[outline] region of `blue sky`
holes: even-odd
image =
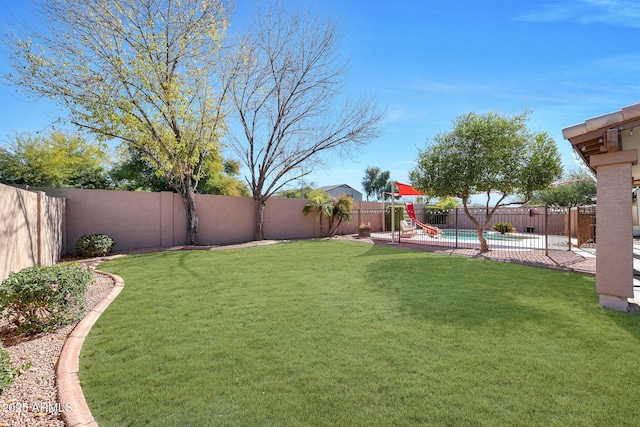
[[[562,139],[562,128],[640,102],[640,3],[635,0],[444,1],[440,0],[320,0],[308,3],[308,7],[322,16],[338,20],[342,34],[341,54],[350,60],[348,90],[353,96],[363,93],[375,95],[380,108],[385,109],[384,134],[353,158],[333,158],[327,168],[315,170],[307,179],[319,186],[345,183],[360,190],[365,167],[376,166],[391,172],[392,179],[407,183],[409,170],[414,166],[419,148],[439,132],[450,130],[453,119],[469,112],[483,113],[494,111],[506,115],[515,115],[526,109],[531,111],[530,128],[536,131],[546,131],[556,140],[566,169],[574,167],[569,141]],[[53,104],[46,102],[28,102],[11,87],[0,86],[0,141],[17,132],[45,130],[59,116]],[[0,15],[13,10],[20,14],[27,0],[15,0],[0,5]],[[255,1],[237,0],[236,19],[243,20]],[[287,7],[299,7],[303,2],[284,0]]]

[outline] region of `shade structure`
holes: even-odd
[[[426,195],[426,194],[417,190],[411,186],[409,185],[396,182],[396,185],[398,189],[398,194],[401,196],[422,196]]]

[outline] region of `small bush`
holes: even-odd
[[[8,388],[12,383],[14,378],[19,375],[19,371],[13,368],[11,362],[9,353],[0,345],[0,394],[4,390]]]
[[[83,257],[89,257],[104,256],[110,253],[114,245],[113,239],[107,235],[103,234],[84,234],[80,236],[75,248],[76,255]]]
[[[11,273],[0,285],[0,306],[3,310],[3,316],[11,321],[17,328],[18,334],[34,334],[49,331],[79,319],[84,313],[86,291],[92,280],[91,272],[77,264],[48,267],[37,266],[26,268],[16,273]]]
[[[492,226],[492,230],[502,233],[502,234],[511,232],[515,230],[511,223],[507,222],[497,222]]]

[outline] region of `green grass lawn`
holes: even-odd
[[[100,268],[124,277],[125,289],[94,326],[82,349],[80,377],[85,395],[97,422],[104,427],[118,425],[206,426],[539,425],[631,425],[640,421],[640,317],[600,309],[593,277],[545,269],[339,241],[304,241],[277,245],[219,251],[177,251],[126,257],[104,263]]]

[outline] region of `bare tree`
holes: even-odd
[[[338,53],[339,39],[336,25],[330,22],[322,23],[317,17],[285,12],[281,5],[275,3],[265,12],[260,10],[249,34],[240,45],[232,64],[224,73],[226,80],[234,89],[230,96],[239,121],[239,127],[229,129],[229,145],[249,170],[250,177],[246,177],[255,203],[255,222],[254,239],[264,240],[263,220],[266,201],[284,185],[309,173],[312,167],[326,159],[324,155],[357,149],[379,135],[382,116],[372,99],[363,97],[355,102],[347,98],[341,108],[337,105],[343,91],[346,63],[340,62]]]
[[[200,178],[202,165],[209,151],[217,147],[224,130],[223,89],[214,90],[212,86],[220,43],[227,27],[227,16],[221,0],[97,0],[85,1],[63,0],[35,0],[36,10],[41,18],[41,31],[26,27],[24,34],[8,36],[5,40],[13,73],[3,75],[4,79],[23,88],[26,92],[51,99],[67,109],[72,123],[105,139],[117,139],[136,148],[157,170],[172,188],[182,196],[186,212],[187,244],[196,244],[198,224],[195,201],[195,191]]]

